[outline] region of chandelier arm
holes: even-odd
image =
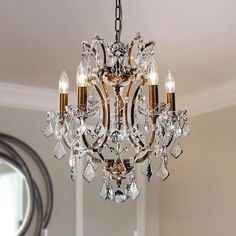
[[[136,159],[135,163],[136,162],[137,163],[141,163],[145,161],[152,153],[154,151],[147,151],[145,155],[143,157]]]
[[[105,66],[107,61],[106,56],[106,50],[104,44],[100,42],[100,44],[102,48],[103,52],[103,57],[104,55],[103,62]]]
[[[135,42],[133,41],[135,40],[132,40],[129,46],[128,53],[128,65],[131,65],[131,60],[132,50]]]
[[[105,66],[107,62],[106,49],[106,48],[103,41],[101,39],[98,41],[96,42],[101,46],[103,54],[103,63]],[[95,48],[96,52],[96,55],[100,56],[99,55],[99,54],[97,50]]]
[[[98,151],[98,149],[103,147],[104,143],[106,143],[106,142],[108,138],[107,133],[103,138],[103,140],[99,146],[98,143],[100,139],[101,138],[97,138],[95,142],[93,144],[89,144],[89,143],[84,133],[82,136],[82,139],[86,147],[89,148],[91,147],[92,151],[97,153],[100,154]],[[107,121],[106,116],[107,112],[105,100],[104,96],[102,92],[98,86],[96,85],[94,85],[95,88],[100,98],[102,106],[103,114],[103,121],[102,121],[104,126],[106,126]],[[103,155],[99,155],[102,161],[105,161],[105,157],[104,159]],[[94,157],[92,157],[96,159],[98,158]]]
[[[126,128],[128,131],[130,127],[129,127],[128,112],[128,102],[126,102],[125,105],[125,122]],[[133,81],[131,81],[128,86],[128,91],[127,89],[126,97],[129,97],[130,93],[133,83]],[[138,146],[134,140],[133,139],[131,135],[128,136],[131,143],[133,143],[134,147],[137,148]]]
[[[135,113],[134,111],[135,109],[137,96],[141,86],[142,84],[143,86],[144,82],[138,86],[135,92],[132,100],[131,111],[131,127],[135,126],[134,125],[134,113]],[[139,140],[139,145],[142,147],[146,146],[145,145],[140,138],[138,138]]]
[[[107,110],[105,104],[105,99],[103,95],[101,90],[100,89],[97,85],[94,85],[97,92],[98,93],[101,100],[102,107],[103,111],[103,125],[106,126],[106,122],[107,122],[106,116]]]
[[[98,146],[96,146],[98,139],[91,145],[89,144],[85,135],[82,135],[82,139],[86,147],[88,148],[92,146],[91,150],[99,155],[100,159],[93,157],[98,161],[107,162],[107,160],[99,151],[99,149],[103,147],[103,145],[107,142],[108,138],[108,134],[110,130],[110,109],[109,96],[106,85],[103,80],[98,80],[101,82],[102,90],[98,87],[100,86],[95,85],[95,88],[97,91],[101,100],[103,109],[103,123],[104,127],[106,127],[107,132],[102,143]],[[101,77],[103,74],[103,70],[101,73]],[[106,120],[106,116],[107,114],[107,118]]]
[[[110,101],[108,92],[105,82],[102,80],[101,79],[102,88],[106,98],[107,103],[106,101],[107,109],[107,132],[111,131],[110,130],[110,115],[111,111],[110,106]],[[101,76],[103,76],[103,73],[105,72],[102,72]]]
[[[145,84],[145,80],[144,78],[142,84],[139,85],[136,90],[132,100],[131,115],[131,124],[132,128],[134,124],[134,111],[136,103],[137,96],[140,89],[141,85],[144,85]],[[156,132],[154,129],[152,132],[152,135],[149,142],[149,143],[150,148],[153,144],[155,140]],[[146,160],[149,155],[146,155],[149,153],[150,155],[150,150],[141,158],[139,158],[135,161],[138,162],[144,162],[142,161]],[[139,139],[139,144],[143,147],[145,146],[143,142],[142,142],[140,138]]]
[[[97,162],[106,162],[106,160],[104,156],[99,152],[98,153],[98,149],[94,148],[92,148],[92,151],[98,154],[100,158],[95,157],[91,155],[90,155],[94,161],[95,159],[96,161]],[[89,148],[90,145],[89,144],[87,140],[85,135],[83,133],[82,138],[82,139],[86,147]]]

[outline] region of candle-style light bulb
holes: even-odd
[[[76,82],[78,87],[85,87],[87,86],[88,78],[89,74],[88,76],[88,69],[84,66],[86,65],[82,62],[80,62],[80,63],[77,70],[76,77]]]
[[[83,61],[81,61],[78,67],[76,75],[76,81],[78,88],[77,87],[78,104],[78,108],[84,110],[86,110],[87,106],[87,87],[88,79],[90,75],[90,68],[88,64]]]
[[[155,60],[154,59],[149,63],[148,70],[148,75],[147,73],[149,84],[152,85],[158,85],[159,77],[157,70],[157,68]]]
[[[69,89],[69,79],[67,73],[64,71],[63,71],[60,77],[59,82],[59,92],[62,94],[67,94]]]
[[[63,117],[66,109],[67,104],[68,106],[68,97],[69,83],[69,79],[67,73],[64,71],[63,71],[60,77],[59,82],[60,101],[60,113]]]
[[[174,112],[176,107],[175,106],[175,81],[173,76],[170,70],[169,70],[166,77],[165,82],[165,88],[167,95],[167,104],[171,105],[170,106],[170,111]]]
[[[153,56],[149,62],[148,61],[146,73],[148,81],[149,95],[149,105],[151,112],[158,109],[158,99],[159,101],[158,94],[158,86],[159,76],[158,76],[156,63]],[[154,114],[152,117],[153,124],[157,123],[156,122],[156,117]]]
[[[166,77],[165,82],[165,89],[167,93],[174,93],[175,91],[175,81],[173,75],[170,70],[169,70]]]

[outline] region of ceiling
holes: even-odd
[[[224,82],[236,79],[236,0],[200,0],[196,1],[184,0],[123,0],[123,14],[124,22],[122,40],[128,42],[137,32],[141,32],[146,40],[155,40],[158,46],[157,55],[160,76],[163,81],[166,72],[170,67],[174,73],[177,84],[177,92],[185,95],[218,85]],[[76,70],[80,59],[80,45],[83,40],[90,41],[96,32],[108,41],[112,41],[114,37],[114,8],[115,0],[42,0],[38,1],[26,0],[0,0],[0,81],[49,88],[57,88],[58,78],[63,69],[67,70],[70,78],[74,82]]]

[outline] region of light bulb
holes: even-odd
[[[151,85],[158,85],[159,77],[157,70],[157,68],[155,60],[154,59],[150,61],[152,62],[149,62],[147,73],[150,86]]]
[[[86,63],[81,62],[80,63],[77,70],[76,77],[76,82],[78,87],[86,87],[87,85],[88,77],[88,73],[89,71],[85,64]]]
[[[59,82],[59,89],[60,93],[64,93],[64,94],[68,93],[69,87],[69,79],[67,74],[66,71],[63,71],[60,77]]]
[[[167,93],[174,93],[175,91],[175,81],[173,76],[170,70],[169,70],[166,77],[165,82],[165,89]]]

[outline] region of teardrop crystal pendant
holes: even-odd
[[[112,196],[114,195],[112,187],[110,184],[108,185],[104,182],[101,189],[100,193],[100,197],[105,201],[106,200],[113,200],[114,197]]]
[[[175,140],[170,151],[171,155],[176,159],[183,153],[182,149],[178,141]]]
[[[85,124],[84,120],[81,119],[77,125],[77,129],[79,133],[80,132],[82,134],[84,134],[86,132],[87,128]]]
[[[63,131],[62,133],[62,128],[60,123],[59,122],[58,120],[55,125],[55,129],[53,130],[55,130],[54,134],[55,134],[56,139],[60,139],[62,135]]]
[[[189,124],[185,124],[183,128],[183,136],[189,136],[190,134],[190,129],[188,125]]]
[[[58,141],[58,142],[54,150],[54,155],[57,159],[61,159],[66,155],[66,151],[61,142],[62,141]]]
[[[84,170],[83,175],[84,179],[88,182],[90,183],[95,177],[96,175],[96,173],[93,167],[93,163],[92,165],[91,161],[88,161],[88,162]]]
[[[179,137],[181,136],[183,132],[181,128],[178,126],[175,131],[176,136]]]
[[[135,182],[134,181],[130,184],[132,185],[127,186],[127,195],[133,200],[137,199],[140,193]]]
[[[159,168],[157,174],[158,177],[163,181],[167,179],[169,175],[169,173],[164,163],[162,161],[162,163]]]
[[[127,198],[126,194],[125,194],[119,189],[115,192],[114,196],[114,200],[116,203],[120,203],[125,202],[126,198]]]
[[[149,159],[147,160],[142,164],[141,169],[141,173],[146,177],[149,182],[152,176],[152,172],[150,160]]]
[[[100,191],[100,195],[99,193],[100,197],[104,200],[107,200],[108,199],[107,196],[108,198],[107,193],[107,187],[106,183],[103,183],[101,190]]]
[[[44,127],[42,131],[43,135],[47,138],[51,136],[51,134],[52,136],[54,132],[51,124],[48,120],[47,122],[47,125]]]

